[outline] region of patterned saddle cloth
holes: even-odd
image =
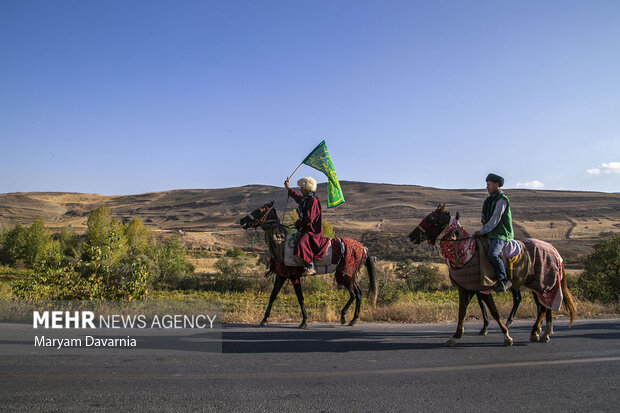
[[[510,240],[504,247],[500,255],[504,264],[508,279],[513,280],[514,276],[517,272],[524,271],[529,272],[531,266],[531,262],[529,256],[526,251],[523,242],[516,240]],[[497,282],[495,272],[488,258],[487,252],[489,243],[488,238],[478,238],[477,241],[480,269],[480,281],[483,286],[492,287]]]
[[[320,261],[314,260],[314,263],[317,274],[323,274],[335,272],[340,261],[339,259],[344,253],[344,244],[339,239],[335,238],[330,240],[330,242],[324,255]],[[284,253],[284,265],[291,267],[302,267],[304,264],[300,258],[294,254],[295,244],[297,240],[296,233],[286,234]],[[337,261],[334,264],[333,259],[336,252]],[[335,251],[333,250],[337,247],[341,251]]]

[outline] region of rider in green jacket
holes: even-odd
[[[474,233],[474,236],[481,236],[486,235],[490,240],[488,252],[489,259],[493,267],[498,281],[494,289],[497,292],[503,292],[510,288],[511,284],[507,277],[505,268],[502,260],[500,254],[505,244],[514,238],[510,206],[510,201],[500,188],[504,185],[504,178],[491,172],[486,179],[486,185],[489,195],[483,204],[482,215],[482,220],[483,227]]]

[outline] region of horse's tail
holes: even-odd
[[[378,294],[377,278],[374,263],[373,257],[366,253],[366,259],[364,264],[365,264],[369,277],[370,284],[369,291],[369,299],[371,303],[372,307],[376,307],[376,305]]]
[[[565,310],[570,314],[570,320],[569,327],[572,326],[574,320],[577,314],[577,311],[575,303],[574,298],[568,288],[567,282],[567,278],[565,273],[563,264],[561,264],[561,274],[562,278],[561,281],[561,285],[563,296],[563,302]]]

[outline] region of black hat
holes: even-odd
[[[486,181],[489,182],[487,181],[498,183],[500,187],[502,187],[504,183],[504,178],[498,175],[491,173],[486,177]]]

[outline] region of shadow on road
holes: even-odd
[[[578,323],[569,328],[566,324],[558,328],[554,324],[554,331],[563,333],[560,335],[553,335],[557,338],[585,338],[601,340],[620,340],[620,323],[612,322],[592,322],[588,321],[587,323]]]
[[[444,342],[452,335],[446,332],[413,332],[360,331],[346,327],[336,327],[332,329],[310,330],[299,330],[294,327],[284,330],[281,326],[276,329],[266,328],[259,330],[249,326],[246,331],[228,331],[224,328],[222,349],[224,353],[298,353],[321,352],[382,351],[407,350],[421,350],[445,348]],[[496,342],[470,344],[478,347],[498,347]]]
[[[350,328],[337,326],[312,330],[299,330],[292,326],[267,327],[259,330],[255,326],[235,325],[233,331],[223,329],[223,344],[222,349],[224,353],[279,353],[375,351],[408,350],[419,350],[443,348],[446,340],[452,335],[452,331],[380,331],[360,331]],[[553,338],[580,338],[602,340],[620,340],[620,323],[606,321],[588,323],[578,323],[569,328],[565,323],[553,325],[556,333]],[[464,340],[458,343],[458,348],[477,347],[497,347],[502,339],[498,332],[490,331],[486,342],[468,342]],[[512,332],[528,335],[531,327],[527,325],[510,327]],[[475,329],[470,329],[465,336],[476,336]],[[525,346],[529,343],[515,341],[515,346]],[[497,334],[497,340],[492,339],[493,334]]]

